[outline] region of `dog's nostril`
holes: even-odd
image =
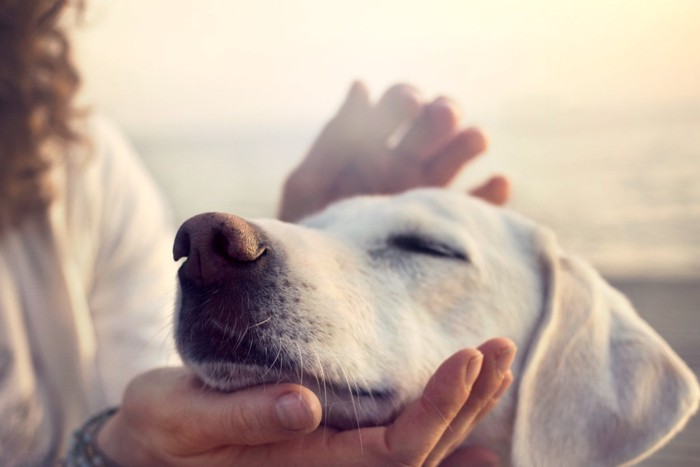
[[[180,229],[177,233],[175,239],[173,247],[173,259],[176,261],[184,257],[188,257],[190,253],[190,239],[189,235],[185,229]]]
[[[266,249],[265,245],[258,239],[256,235],[251,235],[250,232],[237,230],[235,231],[216,231],[213,238],[213,247],[216,254],[228,259],[239,262],[252,262],[258,259],[265,253]]]

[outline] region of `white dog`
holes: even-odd
[[[181,357],[210,385],[228,391],[259,384],[285,381],[300,382],[315,391],[322,401],[326,424],[343,429],[389,422],[408,402],[418,397],[432,373],[444,359],[461,348],[474,347],[494,336],[508,336],[520,349],[512,368],[516,380],[494,412],[478,425],[469,442],[489,446],[517,465],[614,465],[639,461],[668,441],[697,409],[700,394],[696,377],[660,337],[638,316],[629,303],[584,262],[561,252],[551,232],[507,210],[496,208],[462,194],[439,190],[418,190],[394,197],[363,197],[341,202],[297,225],[271,220],[248,221],[226,214],[203,214],[190,219],[180,229],[174,247],[175,258],[188,257],[180,269],[181,294],[175,332]]]

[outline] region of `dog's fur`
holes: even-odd
[[[468,442],[492,447],[516,465],[613,465],[639,461],[668,441],[697,409],[699,393],[696,377],[660,337],[636,314],[629,302],[583,261],[562,252],[551,232],[514,213],[453,192],[425,188],[393,197],[362,197],[340,202],[297,225],[261,219],[249,224],[265,254],[243,266],[222,260],[222,267],[243,267],[233,275],[208,277],[199,250],[187,244],[187,263],[199,280],[194,282],[181,270],[181,298],[175,329],[181,357],[211,386],[232,391],[257,384],[285,381],[301,382],[320,395],[326,424],[342,429],[387,423],[409,402],[419,396],[429,377],[444,359],[461,348],[474,347],[494,336],[508,336],[520,349],[512,368],[516,380],[492,414],[479,424]]]

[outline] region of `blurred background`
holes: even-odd
[[[700,371],[700,22],[700,0],[591,0],[587,2],[434,0],[426,2],[400,0],[308,1],[170,0],[89,0],[87,15],[76,35],[78,56],[85,77],[84,101],[116,120],[127,133],[172,202],[177,222],[201,211],[223,210],[251,217],[274,216],[284,175],[299,161],[324,122],[333,115],[353,79],[365,80],[377,98],[393,82],[410,82],[431,98],[444,93],[463,104],[466,123],[481,126],[491,136],[490,152],[455,181],[455,188],[465,189],[493,172],[506,173],[514,182],[513,208],[556,229],[564,246],[590,259],[609,279],[629,295],[639,310],[696,370]],[[700,423],[696,421],[649,465],[684,465],[700,461]]]

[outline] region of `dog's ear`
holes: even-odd
[[[611,287],[589,266],[579,259],[563,256],[551,233],[543,232],[540,236],[545,281],[545,306],[538,329],[531,343],[520,385],[514,432],[513,460],[516,465],[587,465],[617,465],[640,460],[655,451],[683,427],[690,416],[697,410],[700,393],[695,376],[659,335],[638,316],[626,298]]]

